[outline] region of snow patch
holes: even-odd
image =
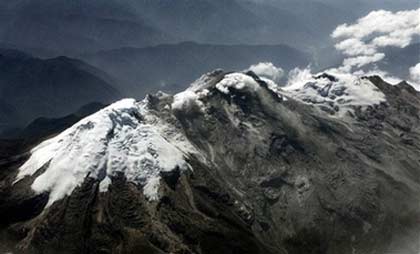
[[[173,170],[177,168],[184,170],[190,168],[184,159],[185,153],[195,150],[185,137],[179,132],[157,120],[149,110],[147,106],[147,101],[137,102],[133,99],[123,99],[96,113],[83,119],[57,136],[43,142],[32,150],[30,158],[20,167],[16,182],[27,176],[35,174],[41,167],[45,171],[35,179],[31,187],[37,193],[49,192],[49,200],[47,206],[71,194],[74,189],[82,184],[87,176],[100,180],[99,190],[103,192],[107,190],[113,176],[119,173],[123,174],[127,180],[143,187],[144,195],[150,200],[157,200],[160,180],[160,172]]]

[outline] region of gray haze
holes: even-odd
[[[201,74],[220,67],[229,70],[241,70],[259,62],[271,62],[287,71],[296,67],[304,67],[310,64],[316,70],[340,65],[344,57],[334,47],[334,41],[330,35],[339,24],[354,22],[373,10],[384,9],[393,11],[419,8],[418,0],[393,1],[389,0],[359,0],[353,1],[333,0],[136,0],[16,0],[0,2],[0,49],[16,49],[12,60],[9,55],[0,55],[0,62],[3,62],[0,92],[0,134],[4,126],[19,127],[39,116],[54,117],[73,113],[79,106],[95,102],[102,102],[122,96],[141,98],[158,90],[176,92],[184,89]],[[411,46],[404,49],[390,49],[390,55],[380,66],[387,71],[404,77],[408,75],[408,68],[418,63],[418,46]],[[86,94],[77,98],[75,104],[62,102],[61,98],[71,91],[83,92],[82,87],[71,81],[62,83],[68,74],[76,71],[80,74],[78,84],[89,84],[93,78],[99,86],[110,87],[103,91],[116,91],[114,95],[99,93]],[[82,60],[75,66],[67,60],[62,64],[62,58],[56,59],[60,55]],[[44,98],[37,104],[30,95],[35,91]],[[26,70],[32,74],[31,78],[21,76],[16,70]],[[56,70],[54,79],[47,78],[50,70]],[[79,72],[80,65],[92,67]],[[44,71],[39,67],[40,63],[46,66]],[[40,59],[49,59],[44,62]]]
[[[215,44],[288,44],[303,50],[314,50],[331,44],[329,34],[339,24],[352,21],[372,10],[381,9],[397,10],[417,8],[420,4],[415,0],[391,1],[360,1],[344,1],[322,0],[315,1],[277,0],[178,0],[171,1],[163,0],[95,0],[91,1],[75,0],[20,0],[0,3],[0,42],[34,51],[38,48],[39,53],[62,54],[69,54],[125,47],[140,47],[185,41],[192,41]]]

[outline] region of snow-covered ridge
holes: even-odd
[[[317,106],[331,115],[342,117],[348,112],[353,111],[355,107],[360,107],[364,108],[368,106],[377,105],[386,101],[386,97],[367,77],[361,77],[347,73],[335,73],[331,75],[327,73],[321,73],[313,75],[309,72],[302,71],[294,80],[292,79],[286,86],[281,89],[287,95],[293,98],[308,104],[312,104]]]
[[[82,184],[87,176],[100,181],[100,191],[105,192],[112,182],[112,177],[120,173],[124,175],[128,181],[143,187],[144,195],[150,200],[158,200],[161,173],[178,169],[182,171],[190,168],[185,158],[192,154],[206,161],[205,155],[200,154],[172,121],[167,121],[168,117],[175,120],[174,112],[197,110],[204,115],[206,111],[206,97],[212,94],[210,90],[229,95],[233,89],[264,96],[268,96],[264,89],[268,89],[276,94],[285,101],[288,97],[317,106],[335,116],[342,116],[356,106],[364,107],[385,102],[385,96],[368,78],[361,78],[347,74],[318,74],[302,73],[292,82],[285,86],[280,86],[267,77],[261,78],[251,73],[234,73],[224,74],[221,70],[203,76],[184,91],[173,96],[166,95],[166,105],[158,112],[150,108],[148,99],[137,103],[134,99],[126,99],[119,101],[96,113],[83,119],[57,136],[43,142],[32,150],[30,158],[20,167],[16,182],[27,176],[42,172],[34,181],[31,187],[37,193],[49,192],[48,206],[72,193],[74,189]]]
[[[267,88],[285,100],[292,98],[307,104],[315,105],[330,115],[341,117],[345,116],[347,112],[352,112],[355,107],[366,107],[379,104],[386,101],[385,95],[367,78],[345,73],[336,72],[332,75],[325,73],[312,74],[308,71],[302,70],[290,79],[287,85],[279,85],[273,80],[266,77],[261,77],[257,80],[245,73],[233,73],[227,74],[218,82],[214,86],[218,91],[228,95],[231,89],[246,91],[252,93],[260,93],[262,88],[259,82],[263,81],[267,84]],[[172,108],[176,110],[190,110],[195,107],[204,111],[205,106],[202,101],[209,93],[209,88],[207,82],[210,74],[203,76],[184,92],[175,95]]]
[[[177,168],[184,170],[189,168],[184,158],[185,152],[190,152],[194,149],[179,132],[173,131],[150,113],[147,108],[147,102],[137,102],[133,99],[123,99],[96,113],[83,119],[59,135],[40,144],[31,151],[31,156],[19,170],[16,182],[29,175],[33,175],[40,169],[44,167],[45,171],[35,179],[31,187],[36,193],[50,192],[48,205],[72,193],[76,187],[81,185],[87,176],[100,180],[100,191],[106,191],[111,181],[112,176],[120,172],[124,174],[128,181],[141,185],[148,200],[154,200],[158,199],[160,172],[165,171],[171,171]]]

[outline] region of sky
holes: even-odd
[[[386,56],[381,50],[387,47],[396,47],[403,48],[409,45],[412,41],[420,36],[420,9],[404,11],[394,12],[380,10],[371,12],[366,16],[359,19],[354,24],[343,24],[338,26],[333,32],[331,36],[338,42],[335,45],[336,49],[340,51],[347,56],[343,63],[344,67],[350,69],[354,67],[361,67],[368,64],[380,61]]]

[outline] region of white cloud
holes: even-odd
[[[414,66],[409,69],[410,75],[411,80],[416,81],[420,83],[420,63],[418,63],[418,64]]]
[[[414,66],[409,69],[410,77],[410,82],[416,89],[416,90],[420,91],[420,63],[418,63],[418,64]]]
[[[377,62],[381,60],[385,57],[385,54],[381,53],[377,53],[373,55],[361,55],[353,57],[348,58],[343,61],[344,68],[345,67],[353,67],[355,66],[359,68],[371,63]]]
[[[296,68],[290,71],[288,75],[288,81],[286,86],[285,89],[293,90],[301,87],[309,81],[307,80],[311,80],[313,76],[312,71],[310,66],[309,66],[304,69]]]
[[[195,87],[190,87],[190,88],[186,90],[175,95],[174,98],[172,105],[171,103],[171,108],[175,111],[194,112],[204,111],[204,105],[202,101],[200,100],[204,97],[206,97],[209,91],[205,89],[198,91],[193,88]]]
[[[355,67],[359,68],[370,63],[378,62],[385,57],[384,53],[380,52],[382,48],[391,46],[403,48],[409,45],[415,37],[420,35],[420,9],[396,12],[380,10],[371,12],[367,16],[360,18],[355,24],[344,24],[337,27],[334,31],[331,36],[337,40],[335,47],[345,55],[349,57],[344,60],[343,64],[346,69],[350,70]]]
[[[351,38],[343,40],[335,45],[336,49],[340,50],[341,51],[345,54],[350,56],[361,55],[371,55],[375,54],[376,50],[373,46],[367,45],[358,39],[354,38]]]
[[[262,62],[255,65],[250,66],[248,70],[252,71],[259,76],[265,78],[269,79],[277,83],[279,83],[281,79],[284,75],[284,71],[281,67],[277,67],[273,64],[268,62]]]

